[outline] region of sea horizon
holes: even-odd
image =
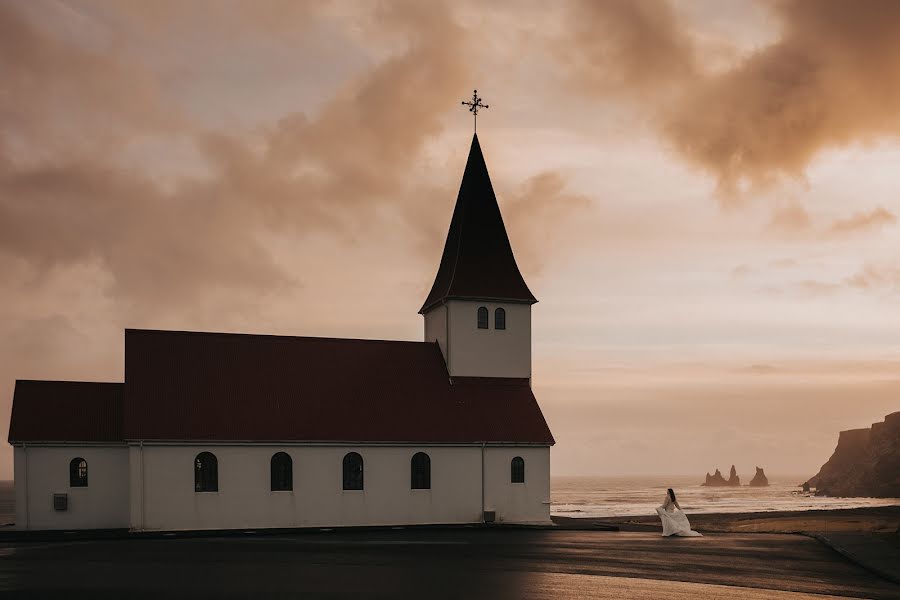
[[[830,510],[900,505],[900,498],[849,498],[818,496],[802,492],[801,484],[810,476],[791,474],[767,474],[770,485],[765,487],[749,487],[749,478],[738,487],[726,486],[703,486],[705,474],[699,475],[617,476],[551,476],[551,514],[557,516],[592,518],[652,515],[663,500],[668,487],[673,488],[683,510],[689,514],[726,513],[758,513],[788,511]]]

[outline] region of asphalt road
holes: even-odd
[[[656,534],[578,531],[461,529],[455,530],[338,531],[278,536],[253,535],[217,538],[140,539],[0,544],[0,596],[20,598],[204,598],[523,598],[643,598],[664,599],[711,598],[808,598],[807,594],[827,594],[876,599],[900,598],[900,588],[859,568],[815,540],[795,535],[725,534],[694,538],[663,539]]]

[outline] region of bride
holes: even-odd
[[[662,534],[664,537],[671,536],[681,536],[686,537],[701,536],[700,532],[692,531],[687,517],[678,503],[673,489],[668,488],[663,504],[659,507],[656,510],[661,519],[663,530]]]

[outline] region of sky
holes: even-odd
[[[703,474],[716,468],[812,476],[831,454],[840,430],[869,426],[900,406],[900,3],[890,0],[671,1],[393,2],[0,0],[0,426],[6,434],[15,379],[123,381],[125,327],[411,340],[423,339],[420,307],[435,275],[472,136],[472,117],[460,104],[476,87],[490,108],[479,115],[479,137],[520,269],[540,302],[533,307],[533,387],[556,439],[551,460],[554,475]],[[0,478],[12,478],[12,448],[0,447]]]

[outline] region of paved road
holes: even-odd
[[[0,597],[174,598],[178,597],[253,598],[543,598],[743,598],[809,598],[808,594],[829,594],[880,599],[900,598],[900,588],[855,566],[815,540],[801,536],[721,534],[697,538],[664,539],[655,534],[576,531],[462,529],[441,531],[405,530],[374,532],[327,532],[274,537],[262,536],[180,539],[137,539],[18,544],[0,544]]]

